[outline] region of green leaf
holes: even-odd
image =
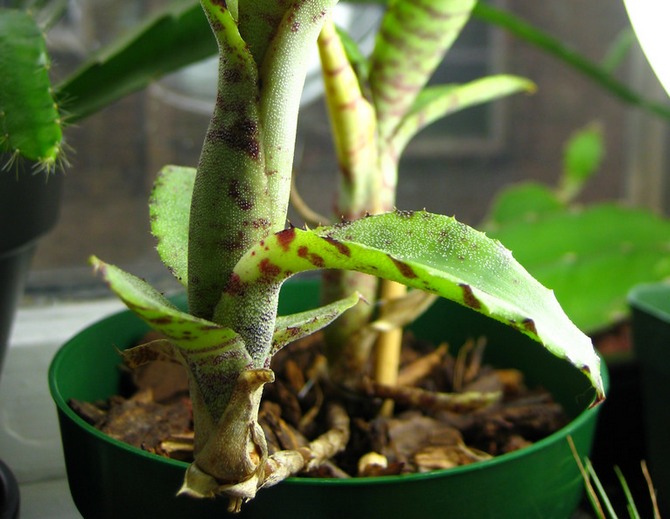
[[[0,8],[0,150],[35,161],[48,170],[53,169],[62,150],[62,136],[61,121],[57,106],[53,98],[48,72],[50,63],[43,34],[33,17],[24,11]]]
[[[504,189],[494,199],[484,224],[485,230],[495,230],[500,227],[520,220],[530,222],[535,221],[547,213],[563,209],[564,205],[550,188],[542,184],[531,182],[527,182]]]
[[[376,122],[374,108],[366,98],[361,89],[361,84],[349,59],[339,33],[331,22],[326,22],[318,39],[318,46],[322,69],[326,101],[334,144],[341,176],[335,205],[337,214],[347,218],[357,217],[378,206],[379,186],[380,180],[377,173],[379,160],[376,135]]]
[[[540,214],[535,220],[523,219],[509,221],[490,231],[491,235],[513,250],[516,258],[542,283],[552,288],[568,316],[583,330],[592,333],[615,323],[628,315],[627,293],[635,284],[662,280],[670,276],[670,223],[648,211],[628,208],[609,203],[578,210],[557,211]]]
[[[296,125],[302,89],[304,85],[310,52],[314,47],[322,27],[333,7],[337,4],[337,0],[291,1],[263,58],[263,62],[259,64],[260,78],[263,89],[260,102],[267,164],[268,182],[272,194],[274,209],[271,221],[278,222],[282,225],[286,218],[290,192],[296,134]]]
[[[163,75],[216,54],[216,44],[199,2],[191,0],[182,0],[172,3],[128,34],[99,51],[90,58],[72,75],[56,87],[56,97],[67,113],[68,122],[74,122],[95,112],[130,93],[141,89]]]
[[[564,169],[559,192],[560,198],[565,201],[570,201],[580,192],[583,186],[597,171],[601,164],[604,157],[604,140],[601,126],[595,122],[572,134],[564,148]]]
[[[361,299],[361,295],[356,292],[350,296],[319,308],[299,313],[286,316],[281,316],[277,318],[276,329],[273,340],[273,353],[290,343],[299,339],[307,336],[325,327],[347,310],[356,305]]]
[[[478,79],[463,85],[443,85],[425,88],[419,95],[414,105],[401,122],[393,138],[395,150],[402,150],[412,137],[422,129],[436,121],[448,115],[467,108],[492,101],[509,95],[521,92],[532,92],[536,89],[534,83],[527,79],[515,76],[502,74]]]
[[[393,134],[401,118],[414,103],[416,97],[427,82],[465,25],[476,2],[475,0],[397,0],[390,3],[381,23],[374,50],[370,58],[370,85],[378,116],[379,130],[382,138],[387,138]]]
[[[174,166],[166,166],[160,172],[154,184],[149,204],[152,234],[158,239],[157,250],[163,262],[181,284],[185,286],[187,282],[188,259],[187,254],[190,206],[196,172],[194,168]]]
[[[208,349],[215,345],[226,345],[226,347],[237,347],[240,343],[239,336],[232,330],[224,328],[204,319],[200,319],[180,310],[161,294],[146,282],[114,266],[92,257],[91,262],[95,269],[102,274],[106,282],[128,307],[154,329],[164,334],[184,352],[195,352]]]
[[[252,249],[240,260],[234,272],[237,289],[242,290],[249,283],[280,283],[292,274],[302,271],[327,268],[355,270],[395,281],[445,297],[512,326],[540,342],[556,356],[567,359],[587,375],[601,397],[603,391],[599,368],[599,359],[593,350],[590,339],[580,332],[566,316],[552,293],[533,278],[499,242],[451,218],[424,212],[396,212],[372,216],[349,223],[307,231],[291,228],[274,235]],[[234,304],[230,299],[224,305]]]
[[[110,287],[132,311],[145,321],[151,328],[164,334],[178,349],[198,386],[210,414],[215,417],[220,416],[225,410],[236,381],[241,373],[254,367],[253,362],[240,336],[234,331],[181,311],[173,305],[162,295],[144,281],[94,257],[90,259],[95,269],[101,273]]]
[[[266,169],[265,128],[260,111],[261,95],[258,68],[226,3],[204,0],[202,4],[209,20],[220,50],[217,96],[219,100],[215,105],[202,148],[190,206],[188,258],[188,300],[192,314],[211,320],[213,310],[234,266],[244,250],[273,230],[271,226],[278,220],[272,218],[274,195]]]
[[[233,16],[238,23],[241,35],[244,40],[248,44],[255,61],[258,64],[262,63],[266,52],[274,35],[275,35],[289,4],[272,0],[257,0],[250,2],[242,2],[239,8],[240,14],[233,13]],[[240,16],[246,21],[252,21],[255,23],[245,23],[239,24]],[[230,1],[227,6],[232,9]]]

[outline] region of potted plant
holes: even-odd
[[[589,340],[567,319],[551,292],[532,279],[499,243],[451,218],[422,212],[391,211],[310,230],[284,227],[289,198],[295,126],[307,51],[313,45],[335,0],[318,0],[289,4],[225,3],[206,0],[202,2],[220,48],[219,95],[197,170],[169,165],[160,173],[150,202],[153,231],[159,241],[158,250],[164,262],[186,288],[188,311],[182,310],[143,281],[94,257],[92,261],[111,287],[136,314],[167,338],[123,351],[130,361],[166,355],[181,362],[188,370],[195,428],[194,461],[183,474],[183,465],[160,461],[98,435],[67,407],[66,398],[97,398],[115,391],[114,351],[109,364],[99,358],[100,352],[89,344],[91,330],[65,347],[54,360],[50,374],[52,393],[58,405],[69,472],[85,479],[72,483],[75,500],[85,515],[127,512],[125,498],[137,515],[143,499],[151,499],[151,514],[183,513],[184,507],[207,514],[221,513],[222,501],[205,499],[226,495],[232,511],[256,510],[261,515],[276,506],[261,497],[274,491],[265,489],[246,507],[241,507],[262,488],[273,487],[277,497],[304,482],[273,486],[305,468],[322,462],[343,447],[348,433],[336,419],[332,430],[301,449],[268,454],[265,437],[257,422],[262,388],[275,377],[268,367],[273,354],[291,341],[321,329],[361,300],[358,291],[313,310],[311,297],[283,309],[288,315],[278,316],[279,293],[284,281],[296,273],[327,268],[359,271],[440,295],[502,322],[544,344],[547,350],[577,367],[566,372],[553,364],[546,377],[557,390],[571,374],[593,386],[593,405],[605,396],[599,361]],[[382,37],[392,43],[401,21],[410,20],[430,33],[445,19],[462,26],[474,2],[445,1],[424,6],[402,1],[392,5],[382,25]],[[415,489],[441,488],[441,480],[430,475],[412,479],[384,478],[376,485],[345,485],[349,497],[356,495],[356,513],[369,513],[369,505],[362,504],[372,493],[385,498],[387,510],[399,503],[388,499],[390,490],[402,479]],[[146,327],[126,313],[100,323],[104,333],[120,333],[111,341],[124,349]],[[155,480],[157,472],[180,473],[184,480],[179,494],[201,499],[166,499],[163,491],[140,486],[142,481]],[[316,506],[306,495],[318,498],[332,493],[332,484],[318,484],[324,495],[308,483],[294,499],[296,506]],[[109,478],[114,482],[99,510],[85,495]],[[90,360],[79,366],[88,374],[66,382],[60,375],[72,369],[74,359]],[[81,455],[83,448],[102,439],[106,453]],[[125,458],[135,465],[119,473],[110,464],[113,458]],[[472,480],[464,473],[454,488],[472,486]],[[393,52],[387,52],[379,59],[392,70]],[[92,379],[106,386],[90,391],[83,388]],[[589,410],[575,421],[594,419]],[[447,498],[455,503],[458,492]],[[286,513],[299,514],[293,506]]]
[[[4,357],[15,306],[22,292],[23,281],[34,250],[36,240],[53,226],[58,214],[58,196],[60,189],[60,178],[47,182],[59,154],[62,136],[58,113],[49,94],[48,63],[45,59],[46,47],[40,28],[32,17],[20,10],[2,9],[0,19],[0,51],[3,63],[14,68],[10,75],[4,68],[0,101],[4,137],[0,149],[3,169],[0,176],[0,202],[2,221],[2,241],[0,245],[0,276],[3,280],[0,320],[0,348]],[[34,124],[33,118],[40,119],[41,132],[34,134],[28,128]],[[33,175],[28,171],[32,166],[20,161],[19,154],[31,161],[38,174]]]

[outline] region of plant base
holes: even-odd
[[[589,455],[598,409],[587,409],[592,397],[588,381],[568,364],[553,357],[516,332],[442,299],[412,327],[417,335],[433,341],[448,340],[452,346],[461,344],[469,337],[483,335],[489,336],[488,361],[502,367],[514,367],[523,370],[529,384],[543,384],[562,403],[573,420],[561,430],[525,449],[500,456],[492,460],[453,469],[422,474],[337,480],[292,478],[274,487],[262,490],[255,500],[244,505],[239,517],[307,518],[434,517],[484,518],[519,517],[568,518],[580,503],[583,485],[566,437],[572,437],[581,455]],[[71,491],[78,509],[86,518],[123,517],[226,517],[227,500],[199,501],[174,495],[181,483],[186,465],[132,448],[101,433],[79,418],[66,403],[71,398],[93,401],[118,393],[120,359],[114,348],[128,346],[146,331],[146,327],[127,311],[106,319],[84,331],[65,345],[54,359],[49,374],[52,395],[57,405]],[[318,298],[317,284],[287,283],[282,296],[282,312],[287,313],[313,306]]]

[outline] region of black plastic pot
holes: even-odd
[[[670,516],[670,324],[670,285],[662,283],[639,285],[629,293],[629,302],[632,308],[633,345],[640,365],[643,411],[646,436],[646,450],[652,479],[657,490],[660,509],[662,516]]]
[[[566,427],[529,447],[485,462],[423,474],[369,478],[329,479],[293,478],[260,492],[254,500],[244,505],[239,516],[230,516],[226,513],[227,499],[197,500],[175,496],[187,465],[133,448],[103,434],[78,417],[66,403],[71,398],[93,401],[106,398],[119,391],[119,356],[115,349],[131,346],[147,329],[130,311],[116,314],[84,330],[65,345],[53,360],[49,374],[51,394],[57,405],[69,483],[74,502],[85,518],[103,518],[189,517],[196,518],[327,518],[368,519],[375,517],[413,519],[456,517],[460,519],[509,518],[570,518],[580,501],[583,483],[567,439],[571,436],[582,456],[589,455],[598,409],[588,409],[593,393],[586,378],[568,364],[550,355],[537,344],[507,327],[445,300],[441,300],[412,327],[417,335],[436,342],[447,340],[454,349],[469,337],[482,334],[488,336],[487,360],[501,367],[515,367],[523,370],[530,385],[542,384],[551,391],[573,419]],[[289,313],[312,307],[318,302],[317,284],[287,283],[282,292],[281,313]]]
[[[38,239],[46,233],[55,225],[59,214],[62,180],[62,175],[58,174],[50,175],[48,179],[44,173],[33,173],[25,168],[10,167],[6,170],[0,170],[0,374],[1,374],[16,309],[23,293],[24,285],[36,247]],[[13,475],[8,467],[0,461],[0,491],[3,500],[0,504],[0,519],[17,517],[19,500],[19,490]],[[4,157],[0,154],[0,165],[5,165]]]
[[[15,519],[19,517],[19,504],[20,504],[18,484],[13,474],[7,465],[0,460],[0,519]]]
[[[22,295],[25,281],[38,239],[54,227],[59,215],[62,181],[62,174],[46,175],[40,172],[33,173],[25,168],[0,170],[0,371],[17,305]]]

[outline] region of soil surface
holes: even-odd
[[[327,430],[326,417],[329,402],[337,401],[343,405],[350,417],[350,439],[344,451],[309,475],[340,478],[422,472],[468,464],[522,448],[545,437],[566,424],[568,420],[562,408],[541,388],[530,389],[525,386],[522,374],[514,370],[497,370],[481,363],[484,341],[466,344],[456,358],[450,354],[448,345],[433,346],[406,336],[399,386],[383,386],[364,379],[357,388],[344,390],[328,382],[319,334],[283,349],[275,356],[272,367],[277,380],[265,388],[259,418],[266,435],[270,452],[301,447]],[[133,371],[124,369],[124,383],[119,395],[104,402],[71,401],[72,407],[87,421],[112,436],[142,449],[180,460],[191,461],[193,438],[191,410],[185,372],[179,364],[157,360]],[[393,401],[391,414],[387,416],[379,410],[389,408],[388,400]]]

